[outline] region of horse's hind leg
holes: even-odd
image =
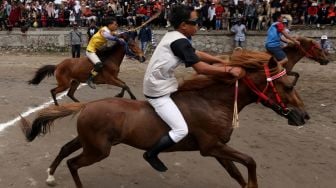
[[[60,92],[64,91],[69,87],[65,86],[59,86],[51,90],[50,91],[55,104],[56,105],[58,106],[59,105],[56,98],[56,94],[60,93]]]
[[[105,158],[109,156],[111,147],[111,145],[108,141],[107,138],[100,138],[98,141],[102,141],[102,143],[95,143],[96,141],[91,141],[91,143],[89,144],[84,144],[83,142],[83,152],[79,155],[75,157],[68,160],[67,163],[68,167],[75,182],[77,188],[81,188],[83,187],[80,179],[78,175],[78,169],[85,166],[88,166]]]
[[[67,94],[67,96],[71,98],[74,102],[79,102],[79,100],[74,97],[74,94],[80,84],[80,82],[76,80],[73,80],[72,79],[70,88]]]
[[[224,160],[229,161],[234,161],[242,164],[247,167],[248,171],[248,181],[247,186],[243,186],[243,187],[252,188],[257,188],[258,186],[257,181],[256,168],[256,164],[253,158],[234,149],[224,144],[220,143],[218,143],[218,144],[210,149],[205,151],[201,151],[203,156],[204,155],[211,156]],[[233,171],[228,171],[229,173],[233,173]]]
[[[53,175],[54,175],[56,169],[64,158],[68,157],[68,156],[82,147],[82,146],[78,138],[79,137],[77,137],[72,140],[64,145],[61,149],[59,153],[50,166],[47,171],[48,175],[48,177],[46,181],[47,184],[52,186],[56,184],[55,179]]]
[[[231,161],[216,157],[217,161],[226,169],[230,176],[236,180],[242,187],[244,187],[246,186],[246,182],[242,176],[239,170],[233,162]]]

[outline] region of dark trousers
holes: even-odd
[[[79,44],[77,45],[72,45],[72,57],[75,58],[79,58],[80,56],[81,45]]]

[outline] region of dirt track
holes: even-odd
[[[335,187],[336,183],[336,96],[336,66],[335,62],[325,66],[303,60],[293,69],[302,74],[296,88],[305,102],[307,110],[310,114],[311,120],[303,127],[294,127],[287,125],[287,121],[259,104],[249,105],[240,115],[240,127],[234,131],[229,145],[251,156],[256,160],[259,185],[263,188],[318,188]],[[165,173],[158,173],[149,167],[142,158],[142,151],[124,145],[120,145],[112,148],[109,158],[91,166],[81,169],[79,173],[85,187],[94,187],[105,188],[109,187],[146,188],[167,188],[176,187],[195,188],[240,187],[213,158],[202,158],[198,152],[173,153],[160,155],[170,170]],[[57,122],[49,134],[30,143],[26,142],[17,124],[10,127],[1,132],[0,141],[0,187],[13,187],[17,188],[36,187],[45,187],[46,170],[62,146],[72,138],[76,136],[75,125],[75,119],[66,118]],[[14,56],[6,55],[0,55],[0,124],[9,121],[30,107],[35,107],[49,100],[50,96],[49,90],[54,87],[56,82],[53,77],[45,80],[37,87],[26,84],[36,69],[45,64],[57,64],[66,57],[62,54],[32,55],[19,54]],[[127,60],[122,65],[120,78],[126,81],[136,96],[142,100],[142,79],[146,65]],[[75,95],[82,101],[87,101],[112,96],[121,90],[113,86],[100,85],[95,91],[84,85]],[[56,171],[57,187],[74,187],[73,181],[64,161]],[[66,97],[59,103],[65,103],[71,101]],[[246,168],[239,166],[246,178]],[[31,115],[29,120],[35,116]],[[181,76],[182,72],[177,75]]]

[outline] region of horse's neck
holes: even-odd
[[[123,45],[117,44],[115,44],[120,46],[116,46],[115,50],[111,53],[105,61],[107,62],[105,63],[108,63],[113,62],[113,63],[118,65],[118,67],[121,63],[125,55],[125,47]]]
[[[299,50],[295,48],[294,50],[294,48],[289,50],[288,50],[287,54],[288,62],[286,66],[287,71],[291,71],[297,62],[305,56],[301,53],[297,51]]]
[[[210,106],[217,111],[225,111],[225,113],[233,113],[234,107],[235,91],[235,87],[233,83],[232,86],[224,86],[220,84],[215,85],[211,86],[201,89],[197,90],[186,91],[186,93],[182,92],[179,92],[182,98],[178,97],[181,101],[191,101],[192,102],[193,99],[198,101],[197,104],[202,104],[206,103]],[[237,103],[238,107],[238,111],[240,111],[246,106],[256,101],[257,99],[255,95],[251,95],[250,89],[244,84],[242,84],[242,81],[239,81],[238,99]],[[193,92],[189,95],[188,92]]]

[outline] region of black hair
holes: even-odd
[[[276,22],[281,15],[281,12],[278,12],[278,11],[274,13],[272,17],[274,22]]]
[[[109,17],[105,19],[104,20],[104,26],[108,26],[110,24],[114,24],[112,23],[117,22],[117,19],[114,17]]]
[[[181,23],[187,20],[189,20],[191,12],[193,11],[193,7],[188,6],[184,5],[176,5],[178,6],[174,6],[171,11],[170,22],[174,29],[177,29]]]

